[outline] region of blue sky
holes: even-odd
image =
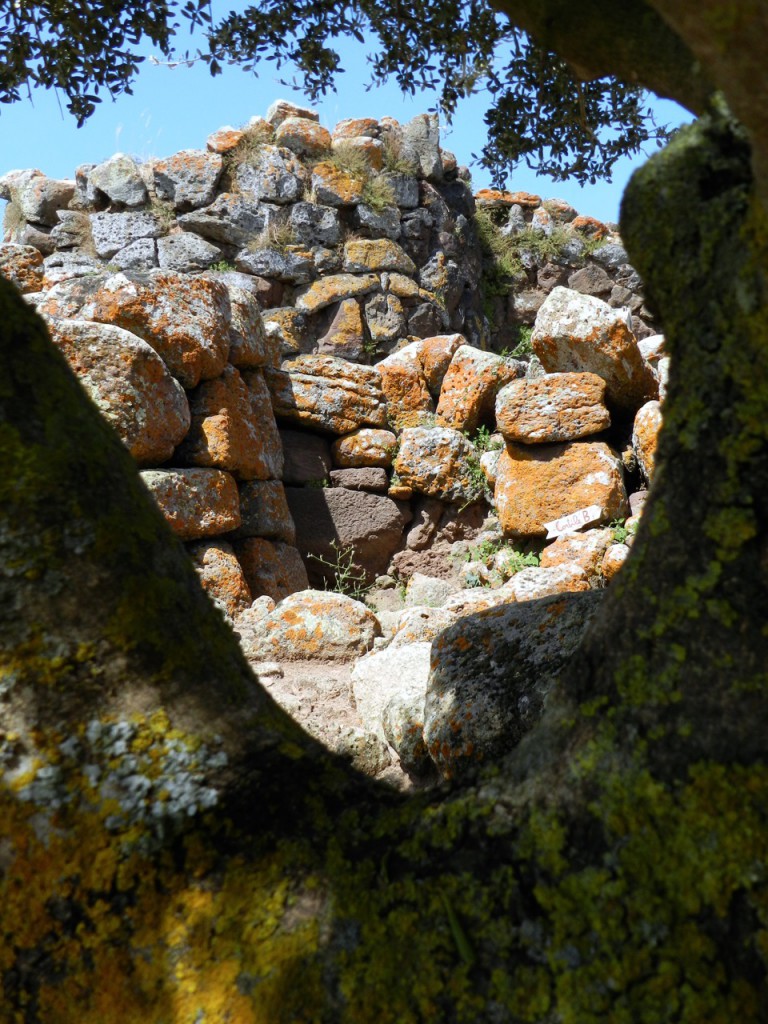
[[[0,174],[11,169],[36,167],[51,177],[71,178],[80,163],[97,163],[120,150],[141,159],[164,157],[185,148],[204,148],[207,135],[222,125],[242,125],[254,114],[263,114],[275,99],[285,97],[304,104],[302,95],[279,83],[270,63],[257,78],[235,67],[226,67],[222,75],[212,79],[203,66],[169,68],[145,63],[134,85],[134,95],[103,102],[81,130],[53,92],[36,91],[30,100],[0,107]],[[365,47],[349,42],[342,47],[342,64],[348,72],[339,76],[336,92],[317,104],[321,122],[330,129],[341,118],[390,115],[403,122],[435,105],[435,96],[427,92],[404,97],[394,83],[366,91],[369,75],[365,65]],[[521,165],[507,182],[510,188],[568,200],[579,212],[610,221],[617,220],[621,194],[632,170],[644,160],[643,156],[619,162],[612,182],[585,187],[538,177]],[[462,102],[452,123],[443,129],[442,144],[472,169],[475,189],[489,185],[488,173],[472,164],[472,153],[480,153],[485,141],[484,115],[488,98],[481,93]],[[658,122],[677,125],[690,119],[686,112],[667,101],[654,103]]]

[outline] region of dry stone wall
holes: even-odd
[[[565,592],[578,595],[613,576],[629,549],[607,525],[639,510],[652,470],[666,376],[664,345],[614,227],[582,216],[563,202],[486,189],[472,195],[468,174],[440,145],[436,119],[425,114],[402,126],[392,118],[346,120],[327,131],[312,111],[282,101],[241,129],[220,128],[203,148],[140,164],[123,154],[78,169],[72,181],[53,181],[37,170],[12,171],[0,178],[0,195],[6,202],[0,273],[14,282],[47,321],[52,339],[131,452],[152,495],[193,558],[204,586],[232,619],[254,658],[350,658],[370,649],[412,652],[419,667],[416,703],[400,694],[367,729],[418,768],[426,759],[448,774],[469,749],[501,749],[504,739],[459,730],[453,712],[441,712],[462,647],[449,630],[441,642],[446,654],[429,698],[430,720],[424,729],[425,651],[457,618],[482,614],[506,623],[493,609]],[[375,612],[327,604],[320,593],[285,603],[289,595],[324,586],[341,573],[351,588],[387,575],[369,601]],[[359,705],[367,707],[364,681],[376,665],[360,670]],[[397,576],[411,596],[393,598]],[[486,721],[508,721],[489,705]]]

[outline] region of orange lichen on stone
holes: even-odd
[[[627,516],[628,504],[619,461],[605,443],[574,442],[558,445],[527,446],[508,444],[498,462],[495,493],[495,501],[501,526],[506,535],[516,537],[543,537],[548,533],[544,523],[553,522],[582,508],[600,506],[600,521],[606,522]]]
[[[364,185],[362,181],[339,169],[329,161],[322,161],[314,166],[312,170],[312,187],[315,191],[320,202],[335,206],[357,205],[361,201]]]
[[[396,434],[388,430],[371,428],[361,428],[355,432],[339,438],[333,444],[331,449],[334,465],[340,468],[349,468],[370,467],[389,468],[392,463],[397,444]]]
[[[39,292],[43,289],[44,273],[44,266],[43,257],[39,250],[32,246],[7,243],[0,245],[0,275],[8,280],[18,288],[23,294]]]

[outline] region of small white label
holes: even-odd
[[[543,524],[547,529],[547,539],[553,538],[576,531],[587,524],[597,521],[602,516],[602,506],[594,505],[582,509],[554,521]]]

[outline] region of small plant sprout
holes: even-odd
[[[331,591],[345,595],[355,600],[362,601],[370,589],[370,585],[367,574],[355,561],[355,552],[353,546],[341,545],[336,541],[332,541],[330,546],[333,550],[333,555],[327,558],[322,555],[308,553],[308,557],[323,567],[328,572],[325,579],[325,589]]]

